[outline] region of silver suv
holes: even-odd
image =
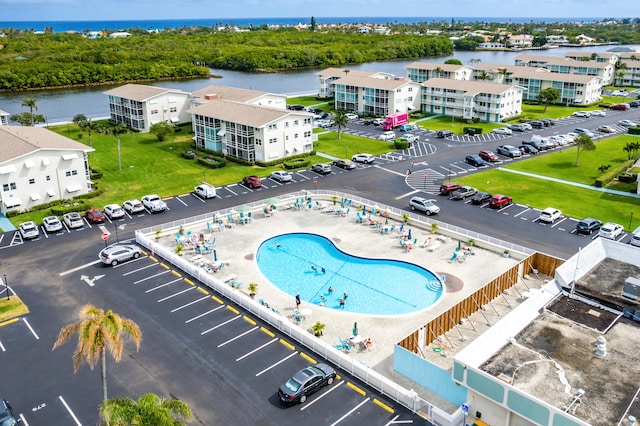
[[[115,266],[119,263],[132,259],[136,259],[140,257],[142,253],[141,249],[135,245],[113,245],[102,250],[99,255],[100,260],[105,264]]]
[[[322,164],[316,164],[312,166],[311,170],[314,172],[322,174],[328,174],[332,173],[332,169],[330,165],[325,163],[320,163]]]
[[[427,199],[420,197],[413,197],[410,201],[409,205],[410,205],[411,210],[419,210],[425,212],[428,216],[439,213],[440,208],[432,202],[435,200]]]

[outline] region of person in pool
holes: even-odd
[[[333,293],[333,288],[331,285],[328,289],[328,293],[331,294]]]

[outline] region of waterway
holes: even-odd
[[[42,114],[49,124],[69,121],[77,114],[83,114],[88,117],[100,118],[109,116],[108,101],[104,92],[119,85],[20,92],[0,93],[0,109],[12,114],[28,111],[22,104],[22,99],[26,97],[35,97],[38,109],[37,113]],[[149,82],[143,83],[156,86],[177,89],[189,92],[211,85],[221,85],[290,95],[315,93],[315,74],[321,69],[315,69],[274,73],[254,73],[212,69],[212,74],[221,76],[223,78]],[[522,54],[528,54],[550,56],[563,56],[568,52],[580,50],[588,54],[592,52],[605,52],[616,46],[597,46],[585,48],[560,48],[545,50],[523,51],[493,51],[455,52],[451,56],[435,58],[427,58],[404,61],[375,62],[344,66],[344,68],[385,72],[398,76],[406,76],[406,66],[417,60],[441,63],[452,58],[458,59],[464,64],[472,64],[474,59],[483,64],[496,64],[513,66],[515,57]],[[640,52],[640,45],[625,46]]]

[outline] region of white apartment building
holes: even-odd
[[[286,103],[287,97],[283,95],[247,89],[224,86],[212,85],[192,92],[191,97],[191,106],[194,107],[210,100],[220,99],[245,103],[260,106],[268,106],[277,108],[286,109]]]
[[[560,97],[559,102],[567,105],[588,105],[593,104],[601,100],[602,94],[602,81],[598,76],[554,73],[542,68],[522,67],[511,67],[505,79],[506,83],[517,85],[524,88],[523,99],[528,100],[537,100],[539,92],[544,89],[551,87],[557,89],[560,93]]]
[[[374,78],[387,79],[392,79],[395,77],[391,74],[382,72],[377,72],[362,70],[352,70],[344,68],[328,68],[315,74],[317,76],[316,81],[316,87],[318,91],[318,96],[321,98],[328,98],[334,96],[334,89],[333,82],[341,78],[349,76]]]
[[[532,46],[534,38],[533,35],[525,34],[520,34],[518,35],[513,35],[509,36],[508,41],[509,45],[512,47],[526,48]]]
[[[188,123],[191,117],[186,112],[190,105],[190,94],[179,90],[136,84],[127,84],[104,92],[109,98],[110,122],[117,124],[122,123],[133,129],[147,133],[152,125],[161,122],[173,124]]]
[[[553,73],[566,74],[571,74],[587,76],[596,76],[600,78],[603,85],[612,84],[615,73],[614,65],[608,62],[604,62],[575,60],[568,58],[534,55],[520,55],[515,58],[515,65],[520,66],[546,69]]]
[[[371,77],[346,76],[333,82],[334,90],[334,109],[355,112],[361,114],[368,114],[382,116],[397,112],[409,112],[420,108],[420,85],[404,78],[388,79],[383,79]]]
[[[412,63],[406,66],[407,72],[407,76],[412,82],[421,83],[432,78],[440,78],[460,80],[470,80],[473,73],[473,68],[465,65],[449,64],[429,62],[423,62],[422,61]]]
[[[90,172],[87,160],[87,153],[95,150],[94,149],[42,127],[14,126],[0,126],[0,212],[4,213],[14,210],[23,211],[37,205],[61,199],[68,199],[91,191]]]
[[[522,103],[523,89],[517,85],[507,84],[499,84],[487,82],[445,79],[441,78],[432,78],[422,84],[421,99],[421,110],[428,113],[439,114],[466,119],[477,119],[490,122],[499,122],[506,118],[522,114]]]
[[[9,123],[9,119],[10,115],[8,112],[1,110],[0,111],[0,126],[7,126]]]

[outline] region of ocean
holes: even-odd
[[[199,26],[211,27],[225,25],[234,25],[240,27],[267,25],[294,26],[301,24],[309,24],[311,16],[306,17],[257,18],[222,18],[188,19],[129,20],[60,21],[0,21],[0,29],[9,28],[20,30],[26,30],[43,31],[47,28],[52,27],[54,32],[59,32],[93,30],[113,30],[117,31],[131,29],[155,30]],[[429,23],[455,20],[461,22],[531,23],[572,22],[592,22],[601,21],[603,18],[547,18],[523,17],[515,18],[493,17],[352,17],[315,17],[316,24],[413,24],[423,22]]]

